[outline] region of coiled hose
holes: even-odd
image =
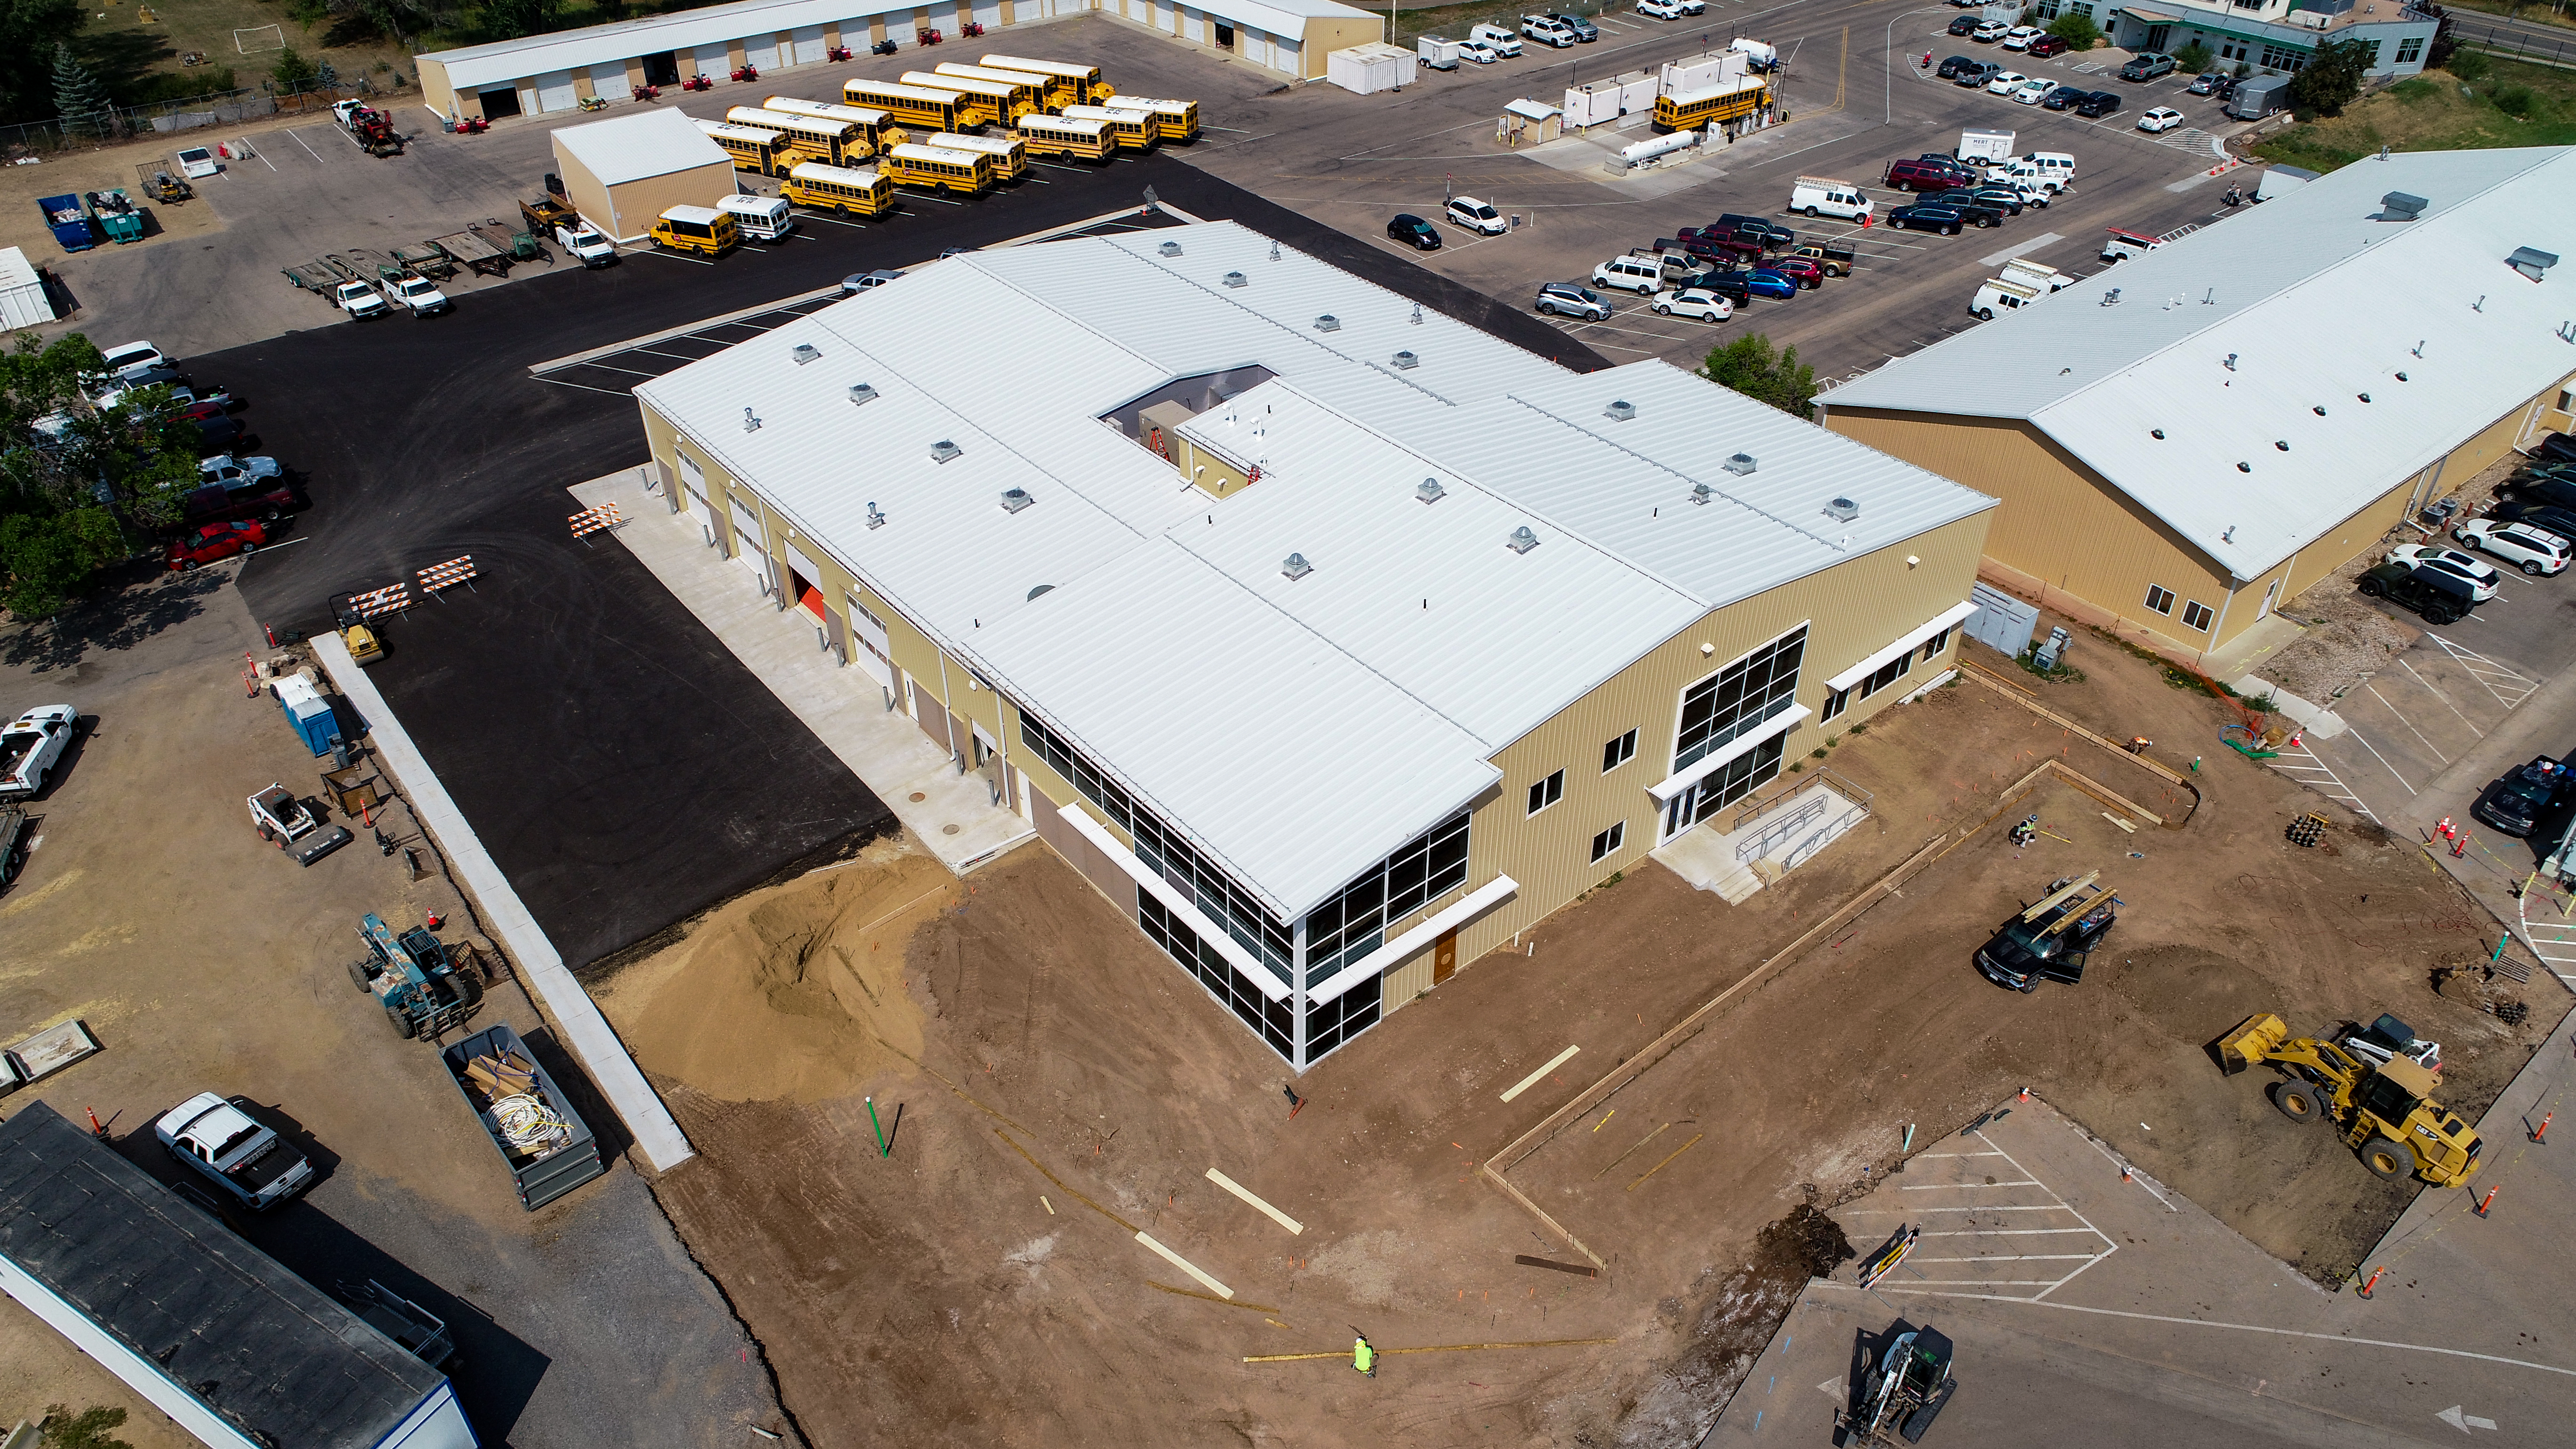
[[[531,1095],[517,1094],[497,1099],[487,1113],[491,1126],[515,1150],[532,1154],[569,1136],[569,1126],[541,1100]]]

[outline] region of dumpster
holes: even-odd
[[[447,1047],[441,1056],[459,1091],[502,1156],[523,1207],[531,1212],[606,1172],[594,1136],[513,1031],[507,1025],[496,1025]]]
[[[299,674],[280,678],[272,687],[290,724],[317,757],[327,754],[340,739],[339,726],[331,706],[312,681]]]

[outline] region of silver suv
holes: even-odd
[[[1607,320],[1614,310],[1606,298],[1578,284],[1562,282],[1541,284],[1538,291],[1535,309],[1545,315],[1569,315],[1592,321]]]

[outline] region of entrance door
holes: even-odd
[[[625,65],[622,61],[598,64],[592,67],[590,72],[594,95],[615,100],[627,99],[632,93]]]
[[[1218,47],[1230,51],[1235,49],[1236,41],[1235,29],[1232,25],[1218,21],[1214,27],[1216,36],[1215,43]]]
[[[2169,24],[2150,25],[2146,31],[2143,49],[2152,52],[2163,52],[2170,37],[2171,28]]]
[[[646,84],[654,86],[676,86],[681,79],[677,57],[673,52],[664,51],[640,57]]]
[[[2271,614],[2281,587],[2281,581],[2276,579],[2269,587],[2258,610],[2257,622]]]
[[[890,685],[893,679],[889,636],[885,624],[870,612],[854,595],[847,599],[851,631],[857,646],[849,657],[880,685]]]
[[[826,57],[826,49],[824,28],[820,26],[798,28],[792,32],[794,63],[800,66],[823,63]]]
[[[1441,935],[1436,942],[1433,964],[1433,984],[1437,986],[1451,978],[1457,969],[1457,933],[1453,930]]]
[[[722,43],[698,46],[693,53],[695,73],[707,75],[715,79],[725,79],[730,73],[729,47]]]
[[[518,92],[510,87],[485,88],[478,95],[483,118],[490,122],[523,114]]]
[[[767,586],[771,578],[759,520],[738,503],[729,501],[734,531],[734,557]]]

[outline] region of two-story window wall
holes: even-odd
[[[1392,854],[1306,918],[1306,983],[1311,988],[1385,944],[1387,924],[1405,919],[1436,898],[1465,883],[1468,865],[1470,815],[1463,811]]]
[[[1794,707],[1807,630],[1802,625],[1683,691],[1672,770],[1678,773]],[[1666,803],[1664,833],[1667,839],[1706,818],[1778,775],[1782,759],[1782,736],[1775,735],[1734,758],[1674,796]]]

